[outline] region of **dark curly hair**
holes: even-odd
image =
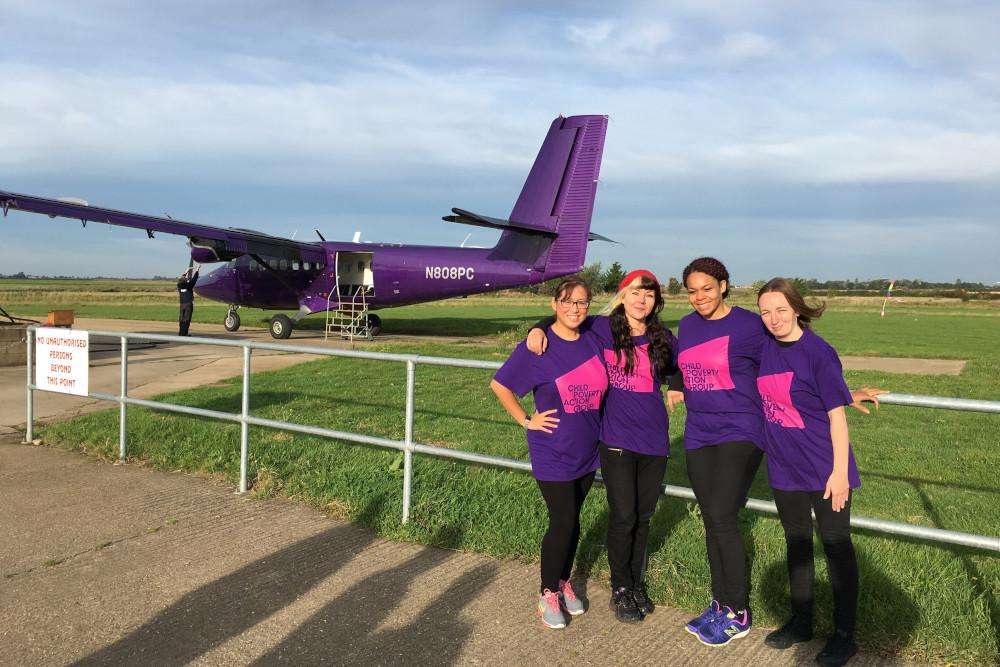
[[[665,327],[658,316],[664,305],[660,284],[655,280],[645,275],[639,278],[638,288],[655,292],[654,308],[645,318],[646,335],[649,340],[648,352],[653,374],[661,383],[675,371],[675,346],[676,340],[669,328]],[[630,326],[625,312],[624,303],[620,303],[609,312],[609,321],[612,334],[614,352],[617,360],[625,359],[625,374],[630,375],[634,370],[636,363],[636,352]],[[618,293],[616,300],[620,301],[624,292],[633,285],[629,285]]]
[[[714,278],[719,282],[726,281],[726,288],[722,294],[722,298],[726,298],[729,292],[729,283],[730,279],[728,271],[723,263],[716,259],[711,257],[701,257],[694,260],[687,265],[683,271],[682,279],[685,286],[688,278],[691,273],[696,272],[704,273]]]

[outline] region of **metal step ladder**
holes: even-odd
[[[324,340],[328,340],[331,334],[336,334],[345,339],[353,341],[356,337],[371,341],[374,336],[369,322],[367,296],[373,293],[373,287],[363,285],[351,286],[347,288],[347,294],[341,296],[339,281],[328,294],[328,299]]]

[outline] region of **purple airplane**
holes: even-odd
[[[443,220],[503,230],[494,248],[443,247],[356,242],[307,242],[272,236],[246,229],[222,228],[89,206],[82,200],[48,199],[0,191],[0,205],[5,216],[12,209],[49,215],[143,229],[152,239],[154,232],[188,236],[192,259],[200,263],[226,262],[201,279],[194,290],[201,296],[231,305],[225,320],[226,330],[235,331],[240,327],[239,306],[267,309],[299,309],[295,316],[274,315],[269,322],[273,338],[288,338],[299,319],[311,313],[327,311],[327,331],[370,337],[380,331],[380,319],[368,310],[517,287],[575,273],[583,268],[588,240],[611,240],[589,232],[607,125],[607,116],[593,115],[554,119],[508,219],[498,219],[456,208]]]

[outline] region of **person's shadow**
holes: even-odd
[[[456,556],[455,552],[433,547],[425,547],[403,563],[374,572],[333,599],[292,632],[280,643],[251,664],[257,665],[284,664],[304,665],[317,664],[450,664],[456,661],[472,630],[472,624],[461,619],[460,613],[483,592],[499,571],[496,562],[484,563],[461,575],[453,586],[442,587],[434,598],[424,605],[420,613],[405,626],[380,629],[392,616],[394,610],[407,603],[415,579],[441,566],[440,572],[448,572],[447,562]],[[432,536],[432,544],[456,545],[461,542],[461,533],[445,529]]]
[[[185,664],[196,659],[286,607],[330,575],[342,568],[376,539],[370,531],[351,524],[342,524],[323,531],[256,560],[185,595],[128,635],[77,661],[76,665],[133,664]],[[368,524],[380,514],[385,498],[375,498],[362,512],[356,521]]]

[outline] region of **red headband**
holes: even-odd
[[[624,289],[628,286],[637,278],[645,276],[659,284],[659,282],[655,275],[650,271],[645,269],[636,269],[626,275],[619,284],[618,289],[620,291]]]

